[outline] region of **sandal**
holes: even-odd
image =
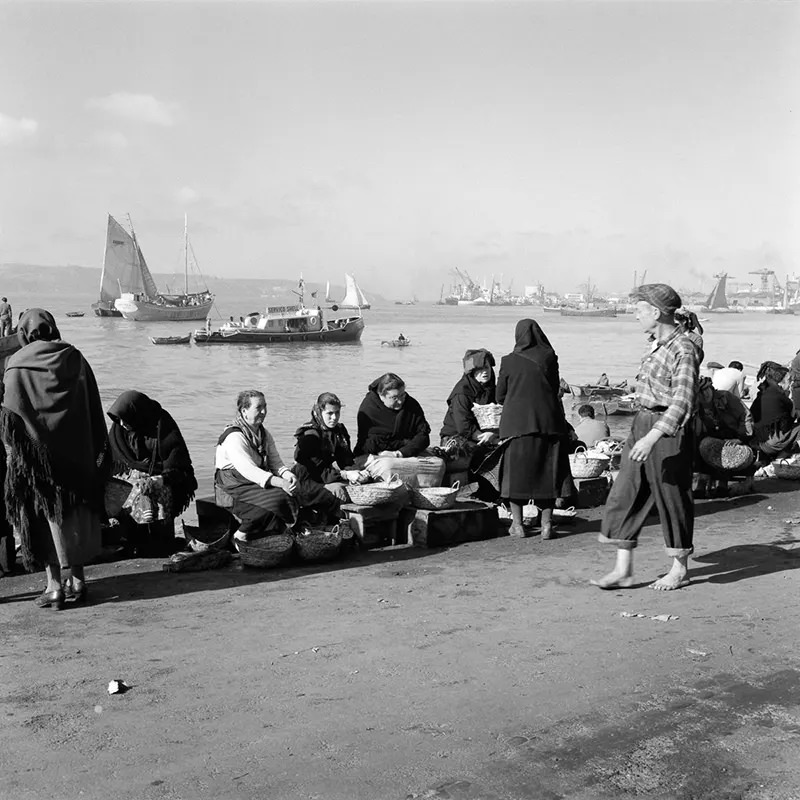
[[[60,610],[64,608],[65,598],[65,593],[63,587],[52,591],[43,591],[41,595],[34,600],[35,605],[40,608],[53,608],[56,610]]]

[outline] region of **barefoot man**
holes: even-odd
[[[636,383],[636,397],[642,408],[634,418],[622,457],[620,473],[612,488],[604,512],[599,541],[617,546],[616,565],[610,573],[592,583],[604,589],[624,588],[633,585],[633,551],[647,516],[654,503],[659,513],[667,554],[674,559],[670,571],[650,585],[656,590],[670,591],[689,584],[687,561],[692,551],[694,511],[691,489],[693,452],[692,417],[694,412],[698,380],[698,353],[693,343],[676,323],[674,313],[681,305],[681,299],[673,288],[665,284],[646,284],[637,288],[630,298],[636,303],[637,319],[646,333],[653,338],[651,349],[643,361]]]

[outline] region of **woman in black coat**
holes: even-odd
[[[427,449],[430,443],[430,428],[421,406],[414,398],[407,394],[404,381],[395,373],[386,373],[371,383],[358,411],[357,419],[358,435],[354,453],[357,467],[365,467],[373,478],[385,480],[396,474],[405,480],[423,486],[439,486],[444,473],[445,465],[443,460],[428,454]]]
[[[501,439],[510,439],[503,452],[500,473],[500,495],[510,501],[512,517],[511,535],[523,536],[522,506],[532,498],[542,510],[542,539],[552,538],[552,510],[558,497],[572,493],[571,478],[568,456],[568,428],[559,394],[560,382],[557,357],[549,341],[537,323],[530,319],[522,319],[516,326],[514,351],[502,358],[496,394],[497,401],[503,404],[499,433]]]
[[[451,456],[467,456],[471,463],[478,463],[498,437],[496,431],[482,431],[475,416],[473,405],[484,405],[496,402],[496,381],[494,372],[495,360],[491,352],[485,349],[467,350],[462,361],[463,371],[462,376],[453,388],[447,399],[448,406],[440,433],[441,447]]]

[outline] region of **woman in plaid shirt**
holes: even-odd
[[[633,586],[633,550],[653,504],[658,509],[667,553],[673,560],[670,571],[650,585],[655,589],[667,592],[689,584],[687,561],[692,552],[694,509],[691,489],[693,452],[692,420],[697,396],[699,357],[697,349],[675,320],[675,312],[681,305],[681,299],[672,287],[665,284],[648,284],[639,287],[631,296],[637,307],[637,318],[645,332],[653,338],[651,349],[644,359],[637,379],[636,396],[642,408],[634,418],[631,431],[623,453],[620,473],[612,488],[604,512],[600,541],[617,545],[616,565],[610,573],[592,583],[605,590]]]

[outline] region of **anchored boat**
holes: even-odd
[[[136,239],[132,224],[130,236],[113,218],[109,217],[109,234],[102,280],[115,281],[120,291],[118,298],[114,301],[114,307],[125,319],[137,321],[189,321],[206,319],[214,301],[214,296],[207,288],[200,292],[189,292],[188,281],[190,245],[188,235],[188,222],[184,224],[184,292],[175,294],[164,294],[159,292]],[[97,315],[105,316],[97,307],[103,303],[103,290],[101,287],[101,304],[94,305]],[[112,221],[115,226],[116,239],[111,236]],[[113,258],[109,259],[109,244],[112,248]]]
[[[371,305],[356,282],[353,275],[345,273],[346,288],[345,297],[337,304],[338,308],[350,310],[370,309]],[[330,298],[330,284],[328,283],[326,287],[326,302],[334,303],[337,302]]]
[[[364,321],[361,315],[335,319],[325,322],[320,306],[306,307],[303,301],[304,283],[301,277],[298,292],[298,303],[294,305],[267,307],[263,314],[257,312],[240,318],[238,322],[231,319],[216,330],[211,330],[210,325],[193,333],[194,344],[267,344],[316,342],[321,343],[359,342],[364,329]],[[332,306],[333,311],[339,310],[337,306]]]

